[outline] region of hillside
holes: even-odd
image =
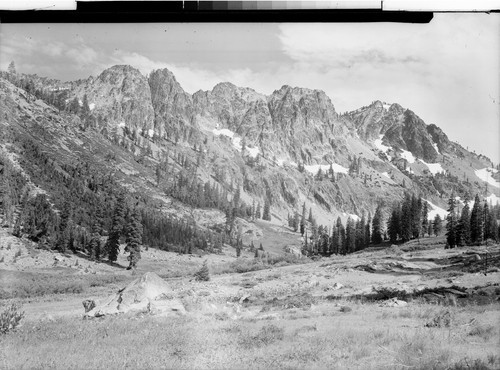
[[[498,200],[499,172],[488,158],[470,152],[452,141],[435,125],[428,125],[409,109],[378,101],[354,111],[339,115],[330,99],[323,91],[284,86],[267,96],[226,82],[218,84],[210,91],[199,91],[192,95],[185,92],[169,70],[156,70],[146,77],[133,67],[121,65],[109,68],[96,77],[65,83],[29,75],[3,73],[0,82],[0,105],[2,109],[0,145],[2,165],[18,178],[14,181],[17,191],[4,190],[12,199],[9,211],[4,211],[3,224],[14,228],[24,202],[40,194],[47,196],[47,205],[40,198],[41,206],[52,209],[54,221],[64,213],[64,208],[71,208],[72,224],[82,247],[96,233],[105,238],[111,231],[113,211],[123,190],[128,211],[140,207],[145,234],[144,243],[157,248],[177,248],[174,235],[163,236],[164,225],[176,225],[190,235],[180,248],[220,249],[225,242],[235,246],[239,239],[246,245],[267,244],[265,230],[253,221],[269,206],[271,215],[268,223],[293,235],[287,219],[305,212],[314,216],[314,224],[330,228],[338,221],[371,219],[380,203],[386,220],[393,202],[402,200],[406,191],[421,196],[430,204],[429,218],[445,215],[446,203],[452,193],[461,198],[478,194],[493,203]],[[295,233],[288,243],[300,247],[302,243],[300,233]],[[47,236],[43,241],[54,247],[58,244]]]

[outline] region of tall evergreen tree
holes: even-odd
[[[116,261],[119,253],[119,241],[124,231],[125,225],[125,198],[123,193],[120,193],[116,201],[113,217],[112,225],[107,242],[105,247],[108,258],[109,261],[114,262]]]
[[[392,243],[395,243],[398,239],[398,238],[401,234],[401,212],[400,207],[398,202],[397,204],[395,204],[392,210],[391,215],[388,221],[388,232],[389,238]]]
[[[346,253],[353,253],[355,250],[355,245],[356,229],[354,220],[350,217],[349,217],[347,221],[346,228],[346,248],[345,246]]]
[[[138,262],[141,258],[141,253],[140,249],[142,242],[142,236],[143,232],[138,213],[137,209],[134,209],[131,213],[128,221],[127,230],[127,249],[130,253],[128,257],[129,263],[128,269],[135,269]]]
[[[303,237],[305,230],[306,214],[306,210],[305,201],[302,208],[302,215],[300,223],[300,232]]]
[[[483,240],[484,226],[483,220],[484,216],[481,202],[478,194],[476,194],[473,207],[471,213],[470,225],[471,243],[476,244],[481,244]]]
[[[446,220],[447,220],[446,229],[447,244],[446,247],[448,248],[452,248],[456,247],[457,243],[457,221],[456,206],[456,202],[454,192],[449,199],[448,204],[448,214]]]
[[[470,217],[469,200],[466,194],[464,201],[465,202],[457,227],[457,245],[461,246],[466,245],[471,245],[470,222]]]
[[[427,234],[428,232],[429,225],[428,214],[428,203],[427,201],[423,201],[422,204],[422,208],[421,217],[422,221],[421,226],[421,235],[424,236],[426,232]]]
[[[382,206],[383,205],[379,204],[376,209],[372,222],[372,242],[375,244],[380,244],[382,241],[382,234],[383,236],[382,227],[383,223],[382,216]]]
[[[267,197],[266,197],[264,205],[263,214],[262,219],[267,221],[271,221],[270,208],[270,203]]]
[[[436,237],[440,235],[442,231],[442,220],[439,214],[436,214],[433,221],[432,226],[433,224],[433,232]]]

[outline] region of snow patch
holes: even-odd
[[[438,147],[436,143],[434,143],[432,144],[434,148],[438,154],[441,154]]]
[[[119,127],[123,128],[124,126],[125,128],[125,122],[120,122],[118,126]]]
[[[403,149],[401,149],[401,157],[407,160],[409,164],[410,162],[412,165],[415,161],[415,158],[412,153]]]
[[[435,175],[438,173],[444,173],[445,171],[442,167],[440,163],[427,163],[424,161],[420,159],[419,160],[419,161],[426,165],[431,173],[434,175]]]
[[[492,193],[490,196],[486,197],[487,203],[493,205],[500,204],[500,197],[496,196],[498,195]]]
[[[232,144],[234,148],[241,152],[242,149],[241,138],[236,136],[234,132],[228,129],[217,129],[217,128],[212,130],[212,131],[215,136],[219,136],[222,135],[228,137],[232,139]],[[255,158],[260,153],[260,149],[257,147],[247,147],[246,150],[251,157]]]
[[[391,179],[390,175],[386,172],[384,172],[381,174],[389,179]]]
[[[151,139],[154,135],[154,130],[153,129],[149,129],[148,132],[149,137],[151,137]]]
[[[232,138],[234,137],[234,132],[228,129],[213,129],[213,133],[215,136],[219,136],[221,135],[226,136]]]
[[[428,212],[428,220],[433,220],[438,213],[442,220],[444,220],[448,214],[448,212],[442,208],[439,207],[435,205],[429,201],[424,199],[430,206],[431,208]]]
[[[90,103],[89,105],[89,109],[92,110],[95,108],[95,103]]]
[[[376,139],[374,142],[374,144],[377,148],[378,149],[385,153],[392,148],[390,147],[382,144],[383,139],[382,141],[384,135],[382,133],[380,136],[379,134],[379,139]]]
[[[253,158],[257,157],[257,156],[260,152],[259,148],[257,147],[247,147],[247,149],[249,156]]]
[[[385,110],[389,110],[389,109],[391,106],[391,104],[383,103],[383,107]]]
[[[495,187],[500,188],[500,182],[499,182],[492,177],[492,175],[497,173],[499,171],[493,168],[484,168],[475,171],[476,176],[480,179]]]
[[[306,165],[304,166],[305,170],[315,175],[318,171],[320,167],[322,171],[322,172],[327,174],[330,168],[330,164],[325,165],[321,165],[317,164],[318,165]],[[331,165],[334,172],[337,173],[341,173],[348,174],[348,169],[338,164],[334,163],[331,164]]]

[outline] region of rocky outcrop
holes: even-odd
[[[151,97],[150,89],[146,78],[136,69],[127,65],[117,65],[103,71],[97,78],[90,78],[80,83],[75,87],[70,96],[76,96],[81,102],[86,93],[91,111],[96,120],[97,127],[112,130],[118,127],[126,127],[131,131],[150,133],[154,128],[154,114]]]
[[[172,72],[167,69],[153,71],[149,76],[149,85],[151,93],[151,101],[154,109],[155,123],[155,129],[161,137],[166,136],[174,140],[178,140],[182,137],[189,135],[191,130],[195,129],[194,124],[194,111],[193,100],[190,94],[186,93],[176,79]]]
[[[172,290],[166,282],[154,273],[148,272],[141,277],[133,281],[126,287],[110,297],[102,304],[97,306],[86,312],[86,316],[97,317],[108,315],[131,312],[146,312],[157,315],[181,314],[185,314],[185,309],[181,301],[173,297]]]

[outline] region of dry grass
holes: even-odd
[[[296,316],[291,315],[291,310],[277,310],[271,322],[268,313],[257,313],[250,319],[232,319],[226,314],[200,315],[190,311],[187,316],[164,318],[130,315],[91,320],[57,319],[52,322],[27,322],[15,332],[10,333],[2,338],[2,348],[6,356],[5,368],[117,368],[132,367],[144,369],[153,368],[192,369],[318,368],[341,369],[349,368],[378,369],[466,369],[465,364],[483,364],[494,370],[498,364],[495,349],[499,339],[499,331],[462,324],[470,318],[464,310],[455,308],[454,315],[458,318],[448,327],[425,328],[425,322],[442,312],[443,307],[426,305],[404,310],[381,308],[376,305],[351,302],[341,302],[354,307],[353,311],[341,313],[338,306],[321,301],[314,309],[296,311]],[[486,307],[483,315],[479,314],[478,321],[484,322],[496,312],[497,306]],[[392,312],[391,317],[380,317],[381,311]],[[473,339],[481,336],[481,340],[476,343]],[[470,367],[477,370],[487,367]]]

